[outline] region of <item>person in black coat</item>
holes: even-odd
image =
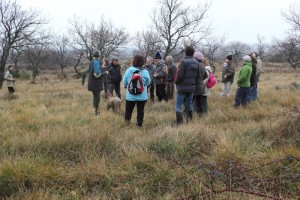
[[[109,85],[108,89],[109,93],[113,95],[113,94],[114,89],[116,94],[121,100],[120,83],[122,79],[121,72],[121,68],[119,64],[118,59],[113,59],[111,63],[108,67],[109,77]]]
[[[88,74],[89,72],[88,86],[88,90],[92,92],[93,94],[93,106],[95,111],[95,115],[97,115],[99,114],[100,94],[100,93],[103,89],[103,77],[105,77],[108,73],[109,72],[103,73],[102,74],[102,69],[100,60],[99,59],[99,55],[100,57],[99,51],[96,51],[93,55],[94,57],[90,64]]]

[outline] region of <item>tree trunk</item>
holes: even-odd
[[[8,58],[9,54],[9,50],[10,48],[6,46],[3,49],[3,53],[1,57],[0,68],[0,88],[2,88],[4,79],[4,74],[6,62]]]

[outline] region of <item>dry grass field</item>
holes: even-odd
[[[105,99],[101,97],[101,112],[99,116],[93,116],[92,95],[79,79],[58,80],[56,75],[41,74],[37,80],[37,84],[32,84],[28,81],[16,80],[17,91],[13,96],[9,96],[5,87],[0,92],[0,199],[300,199],[300,73],[279,73],[273,72],[263,74],[259,83],[259,99],[246,108],[233,109],[234,93],[230,99],[217,96],[221,88],[221,82],[212,91],[212,95],[208,98],[209,112],[206,116],[195,117],[191,123],[177,127],[175,121],[174,101],[159,103],[146,102],[145,119],[142,130],[135,126],[135,112],[130,126],[126,126],[122,114],[107,112]],[[232,91],[236,92],[236,83]],[[125,106],[122,101],[122,113]]]

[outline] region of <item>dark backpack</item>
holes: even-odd
[[[130,94],[137,95],[142,94],[144,90],[144,86],[142,78],[142,76],[139,70],[135,70],[137,71],[134,71],[132,76],[131,77],[130,81],[128,85],[128,90]]]

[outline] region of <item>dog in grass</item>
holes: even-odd
[[[108,111],[111,107],[112,108],[114,112],[120,112],[121,110],[121,104],[122,100],[120,98],[116,97],[114,97],[111,93],[107,93],[106,95],[107,101],[107,109]]]

